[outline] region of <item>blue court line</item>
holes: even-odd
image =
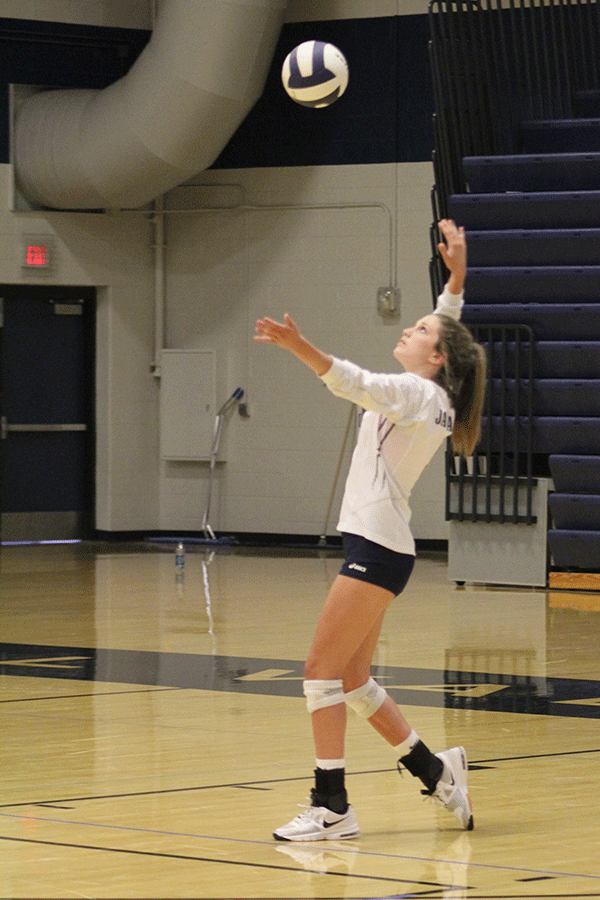
[[[0,818],[32,821],[35,822],[76,826],[160,836],[171,836],[181,838],[193,838],[203,840],[270,847],[274,848],[278,846],[274,841],[259,841],[240,838],[220,837],[211,835],[165,831],[99,823],[74,821],[23,815],[0,813]],[[467,868],[480,869],[561,877],[596,880],[600,880],[600,874],[595,875],[547,870],[542,870],[491,864],[468,862],[461,862],[455,859],[448,860],[440,858],[424,857],[367,851],[362,851],[353,845],[345,849],[336,848],[336,852],[357,853],[364,857],[384,858],[418,862],[433,862],[463,865]],[[11,840],[10,836],[4,835],[4,839]]]

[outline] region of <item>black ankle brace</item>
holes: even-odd
[[[311,806],[316,807],[324,807],[338,814],[343,814],[348,810],[347,794],[346,790],[334,795],[327,795],[318,793],[314,787],[311,791]]]
[[[443,764],[441,760],[435,756],[420,739],[408,754],[400,758],[398,765],[402,764],[412,775],[419,778],[425,786],[427,793],[433,793],[441,775],[443,770]]]

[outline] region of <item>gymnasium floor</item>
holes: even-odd
[[[363,721],[350,717],[346,752],[349,794],[364,833],[355,841],[302,845],[273,842],[270,831],[296,815],[310,790],[314,760],[308,716],[301,693],[302,664],[323,599],[340,563],[336,552],[187,548],[184,580],[176,581],[173,548],[167,545],[78,545],[2,547],[0,659],[0,898],[14,900],[45,898],[238,898],[470,898],[600,898],[600,671],[600,595],[451,585],[442,556],[421,556],[406,592],[389,610],[373,673],[399,701],[415,729],[435,751],[461,743],[468,749],[475,830],[463,833],[453,816],[421,797],[416,779],[398,774],[393,752]]]

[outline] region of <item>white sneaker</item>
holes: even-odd
[[[467,789],[467,780],[468,764],[465,750],[461,746],[434,754],[444,763],[442,774],[433,792],[432,796],[448,810],[453,813],[465,830],[473,830],[474,824],[471,803]]]
[[[274,830],[273,835],[277,841],[311,841],[352,839],[360,835],[360,829],[353,808],[349,805],[347,811],[343,814],[337,814],[324,807],[309,807],[286,825]]]

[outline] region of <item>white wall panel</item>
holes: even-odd
[[[238,386],[245,388],[250,418],[231,417],[226,427],[227,461],[217,472],[211,508],[211,525],[215,530],[319,534],[324,521],[349,414],[349,405],[332,397],[315,376],[279,349],[252,342],[255,320],[265,314],[279,317],[289,311],[309,337],[334,354],[348,357],[371,369],[396,370],[392,352],[400,329],[432,308],[428,277],[431,165],[425,164],[206,172],[198,177],[203,190],[178,190],[170,202],[193,209],[195,201],[214,206],[221,190],[232,197],[235,183],[248,209],[168,216],[167,337],[170,347],[213,347],[217,355],[217,402]],[[161,481],[161,528],[174,528],[174,510],[196,529],[200,528],[207,466],[197,465],[195,480],[192,469],[164,472]],[[445,538],[442,457],[435,460],[419,488],[419,506],[413,514],[417,538]],[[403,295],[403,317],[391,324],[376,314],[376,290],[390,278],[389,223],[382,205],[398,216],[398,279]],[[334,532],[350,449],[346,448],[328,533]],[[335,204],[341,208],[303,209],[297,207]]]

